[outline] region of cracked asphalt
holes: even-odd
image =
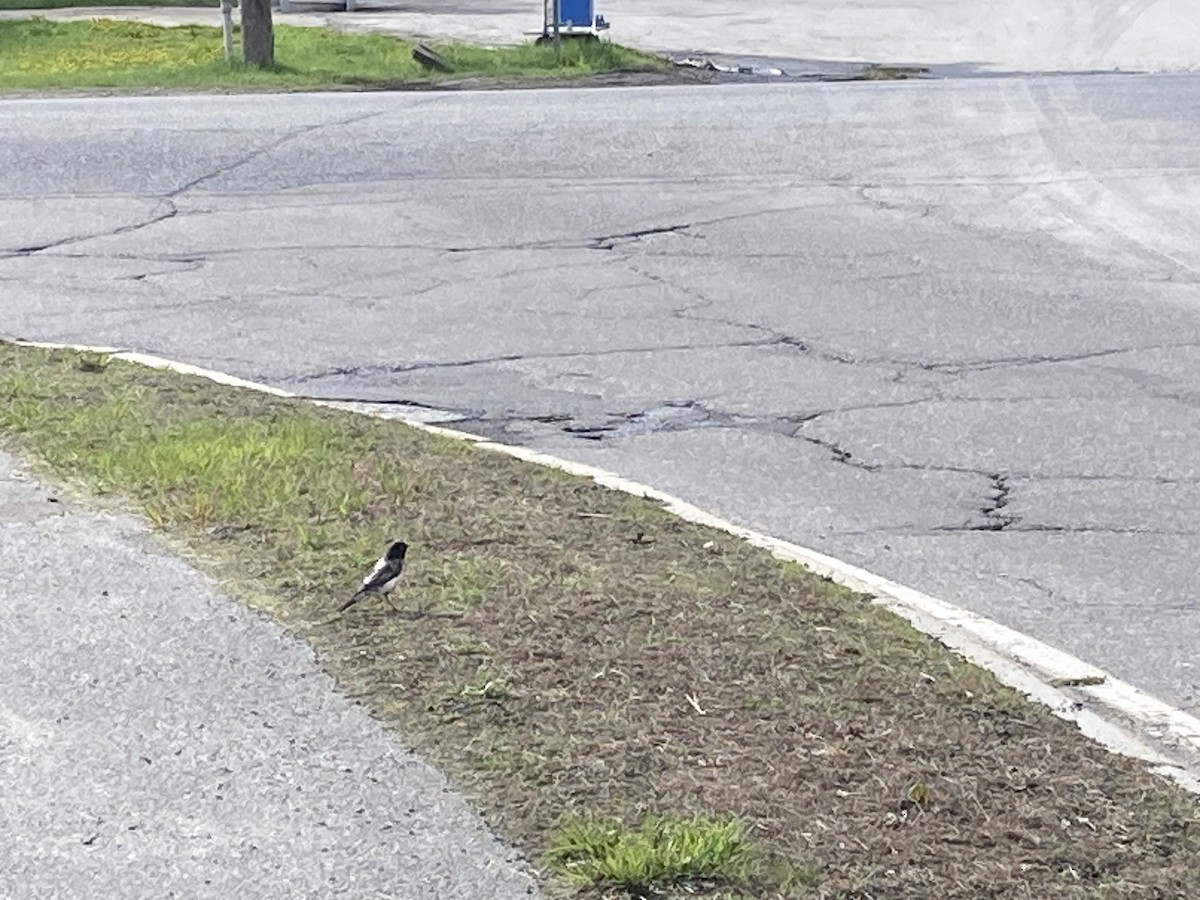
[[[494,93],[6,101],[0,108],[0,292],[5,336],[129,346],[320,397],[385,403],[463,428],[602,466],[675,493],[731,519],[830,553],[1033,634],[1194,713],[1200,710],[1200,602],[1197,441],[1200,436],[1200,75],[1090,75],[858,84]]]

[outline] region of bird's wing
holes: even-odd
[[[387,566],[387,561],[385,557],[380,557],[374,564],[371,570],[361,581],[362,586],[365,587],[370,584],[373,579]]]
[[[366,590],[378,587],[386,583],[397,575],[400,567],[385,558],[381,558],[376,563],[372,570],[362,581],[362,589]]]

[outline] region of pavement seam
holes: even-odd
[[[1200,794],[1200,719],[1168,704],[1082,660],[992,620],[820,552],[729,522],[680,498],[597,467],[566,460],[525,447],[498,443],[480,436],[424,422],[390,411],[384,416],[363,403],[350,408],[338,402],[306,398],[284,390],[217,371],[153,355],[111,347],[11,339],[13,345],[106,354],[125,362],[201,377],[216,383],[378,417],[396,419],[427,433],[472,443],[476,447],[592,480],[604,487],[660,502],[666,510],[687,521],[718,529],[864,595],[973,663],[991,672],[997,679],[1047,707],[1054,715],[1076,724],[1080,731],[1112,752],[1142,760],[1154,773],[1167,777],[1193,793]]]

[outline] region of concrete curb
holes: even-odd
[[[306,397],[209,369],[119,348],[14,340],[13,345],[101,353],[131,363],[200,377],[222,384],[398,420],[428,433],[469,442],[480,448],[587,478],[607,488],[658,501],[679,518],[729,533],[784,560],[795,562],[849,589],[863,594],[972,662],[992,672],[1002,682],[1048,707],[1056,716],[1075,723],[1083,733],[1114,752],[1144,761],[1153,772],[1171,778],[1189,791],[1200,794],[1200,720],[1079,659],[996,622],[822,553],[730,523],[677,497],[598,468],[557,458],[528,448],[501,444],[467,433],[419,421],[377,404],[348,404]]]

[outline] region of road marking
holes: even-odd
[[[677,497],[596,467],[566,460],[523,447],[497,443],[486,438],[406,417],[380,403],[375,411],[366,403],[352,405],[313,399],[209,369],[120,348],[15,340],[14,345],[106,354],[130,363],[201,377],[214,382],[286,398],[305,399],[322,406],[350,409],[358,414],[398,419],[427,433],[469,442],[480,448],[590,479],[611,489],[657,501],[680,518],[731,534],[784,560],[794,562],[842,586],[865,595],[968,660],[991,672],[998,680],[1048,707],[1054,715],[1077,724],[1081,732],[1114,752],[1144,761],[1154,773],[1169,777],[1188,790],[1200,795],[1200,720],[1075,657],[1003,625],[825,554],[728,522]]]

